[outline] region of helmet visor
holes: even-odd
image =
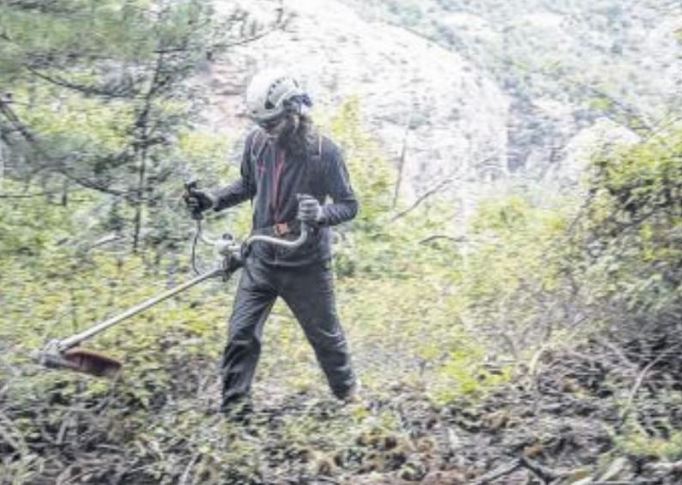
[[[272,117],[264,119],[259,119],[255,120],[257,125],[263,129],[268,132],[273,130],[286,118],[285,113],[280,113],[279,115]]]

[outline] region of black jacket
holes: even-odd
[[[267,264],[282,266],[299,266],[329,260],[331,255],[330,231],[329,227],[351,219],[357,214],[358,203],[353,191],[341,151],[338,146],[326,137],[320,136],[302,159],[292,159],[260,130],[256,129],[247,136],[241,164],[241,178],[215,193],[217,201],[215,211],[233,206],[248,199],[253,201],[253,233],[273,235],[274,224],[288,222],[295,227],[298,204],[296,194],[311,194],[323,205],[323,220],[319,227],[314,228],[305,244],[296,249],[276,248],[266,243],[258,242],[253,245],[252,254]],[[297,231],[288,237],[297,237]],[[332,201],[325,204],[328,196]]]

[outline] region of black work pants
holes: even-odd
[[[336,397],[343,398],[355,383],[347,342],[336,313],[332,271],[329,262],[321,262],[299,267],[279,267],[267,265],[251,257],[242,272],[229,325],[229,339],[224,351],[222,363],[223,389],[223,410],[228,409],[231,404],[248,397],[259,358],[264,324],[277,297],[281,296],[294,314],[315,352],[317,360],[325,374],[331,389]]]

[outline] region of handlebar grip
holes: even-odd
[[[199,188],[199,180],[195,179],[192,179],[184,183],[185,188],[186,192],[186,196],[185,197],[189,199],[193,194],[193,192]],[[201,211],[196,208],[190,208],[190,214],[192,219],[196,221],[201,221],[204,217]]]
[[[196,179],[192,179],[184,183],[184,186],[187,192],[190,193],[195,190],[199,188],[199,181]]]

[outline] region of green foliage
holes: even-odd
[[[157,248],[171,236],[164,228],[177,226],[167,209],[178,201],[165,185],[174,176],[175,183],[206,163],[207,157],[222,158],[224,145],[206,135],[200,143],[194,126],[204,98],[196,75],[232,42],[243,41],[267,28],[276,28],[280,19],[267,26],[254,23],[246,13],[237,8],[223,20],[215,16],[210,2],[191,0],[176,1],[73,0],[44,6],[33,3],[13,2],[0,5],[0,84],[3,88],[0,113],[4,144],[11,160],[5,171],[5,176],[26,182],[39,172],[42,189],[49,191],[65,183],[96,190],[110,196],[104,201],[115,223],[113,230],[130,233],[134,250],[147,243]]]
[[[82,157],[91,160],[97,160],[99,154],[120,152],[126,149],[129,133],[127,133],[130,125],[134,120],[134,108],[128,104],[120,102],[103,102],[90,98],[86,98],[74,93],[64,93],[61,97],[59,108],[52,105],[55,93],[49,91],[24,89],[15,91],[13,95],[19,107],[16,111],[17,115],[35,131],[40,133],[44,144],[53,147],[52,156],[63,157],[76,152]],[[96,172],[99,168],[95,166],[91,169]]]
[[[303,469],[313,467],[329,453],[357,453],[357,442],[408,439],[395,408],[329,410],[326,388],[312,351],[287,307],[276,304],[264,334],[262,359],[254,392],[256,401],[295,402],[293,414],[281,417],[279,445],[273,452],[213,415],[218,400],[217,365],[226,337],[225,323],[235,282],[204,284],[95,337],[89,345],[126,362],[122,377],[111,383],[64,372],[39,370],[27,355],[50,339],[73,334],[190,277],[185,251],[190,225],[178,212],[178,173],[186,168],[209,182],[230,180],[236,170],[221,162],[229,143],[186,126],[180,120],[188,105],[167,93],[148,104],[59,91],[35,81],[16,89],[17,113],[61,156],[75,151],[84,156],[69,174],[131,192],[124,196],[67,186],[43,196],[6,199],[0,206],[0,297],[1,403],[10,403],[16,420],[9,432],[34,444],[46,430],[75,444],[78,426],[68,425],[73,408],[98,418],[89,430],[103,442],[133,448],[148,481],[171,484],[182,480],[182,470],[193,469],[203,482],[239,483],[265,472],[261,453],[282,453],[282,461],[300,456]],[[325,125],[342,146],[362,210],[355,220],[340,228],[336,256],[338,309],[366,390],[378,402],[390,402],[394,388],[416,389],[440,406],[462,397],[479,398],[512,378],[515,368],[540,347],[573,338],[580,323],[626,325],[680,314],[680,200],[682,132],[674,130],[595,160],[585,202],[562,198],[537,208],[529,191],[482,201],[463,238],[434,237],[452,230],[452,208],[437,196],[416,207],[393,206],[394,169],[363,129],[359,100],[349,100]],[[623,451],[679,459],[679,433],[673,430],[656,437],[634,428],[623,434]],[[134,142],[145,138],[129,130],[147,106],[155,120],[165,120],[174,144],[149,145],[144,158]],[[12,462],[11,476],[34,482],[52,464],[26,450],[34,445],[14,443],[22,450]],[[121,233],[124,222],[148,217],[138,255],[119,243],[97,246],[99,236]],[[35,186],[14,176],[3,182],[3,190],[18,194]],[[248,205],[229,222],[239,236],[248,230]],[[173,44],[188,34],[180,27],[157,32],[164,43]],[[73,68],[69,79],[96,84],[97,76]],[[188,2],[169,22],[195,15]],[[134,160],[98,156],[131,151]],[[136,185],[144,159],[146,182]],[[41,408],[38,418],[20,410]]]
[[[359,216],[342,229],[341,242],[335,249],[335,268],[340,280],[340,304],[343,320],[349,322],[349,329],[356,353],[375,355],[374,364],[363,373],[363,380],[369,387],[380,387],[386,376],[401,373],[403,381],[415,385],[427,385],[429,394],[440,403],[462,393],[480,396],[495,385],[510,378],[506,372],[493,376],[482,367],[481,357],[485,354],[484,346],[476,344],[462,324],[460,317],[466,304],[460,296],[453,297],[453,286],[462,284],[464,261],[460,248],[450,243],[422,243],[449,226],[447,204],[434,200],[396,219],[395,215],[403,206],[393,207],[393,187],[396,177],[395,170],[379,153],[378,147],[362,129],[358,100],[346,102],[328,124],[334,137],[345,148],[346,160],[360,204]],[[400,347],[400,357],[390,354]],[[385,365],[377,365],[384,358]]]
[[[4,39],[0,65],[1,79],[14,82],[24,74],[26,60],[37,62],[51,61],[58,65],[69,65],[75,59],[101,59],[121,57],[131,60],[151,55],[153,40],[147,36],[145,23],[150,20],[146,14],[149,2],[144,0],[123,2],[115,0],[94,1],[90,0],[71,0],[55,5],[47,5],[43,8],[35,4],[15,2],[7,2],[0,6],[0,24]]]
[[[457,251],[451,247],[441,247],[437,244],[420,245],[419,241],[431,236],[441,228],[443,223],[447,224],[445,205],[432,204],[394,220],[395,212],[405,207],[393,207],[393,189],[397,176],[394,168],[384,157],[375,141],[363,129],[358,99],[349,99],[330,120],[322,123],[343,147],[354,188],[360,202],[360,212],[353,221],[340,229],[341,244],[335,250],[335,266],[339,276],[365,276],[373,278],[418,278],[433,270],[437,273],[448,273],[448,268],[438,263],[451,263],[453,258],[459,258]]]
[[[539,300],[541,296],[563,291],[560,279],[564,249],[559,242],[564,233],[569,210],[556,208],[552,209],[533,207],[527,199],[517,195],[484,202],[472,222],[469,237],[469,249],[463,261],[463,268],[456,293],[470,327],[485,329],[496,346],[503,348],[517,359],[521,358],[523,349],[527,349],[533,340],[551,335],[561,318],[546,300]]]
[[[450,341],[447,347],[452,349],[438,371],[438,380],[431,387],[430,396],[436,404],[446,404],[464,396],[470,398],[482,398],[489,392],[496,389],[501,385],[510,381],[512,377],[512,368],[509,366],[502,368],[487,369],[484,363],[488,353],[487,346],[472,342],[471,336],[460,332],[459,342]]]
[[[591,180],[591,202],[588,207],[589,215],[582,226],[584,242],[589,248],[586,276],[601,285],[599,295],[619,302],[633,319],[643,318],[654,320],[658,316],[670,315],[678,311],[681,303],[680,286],[682,279],[679,262],[682,257],[680,234],[682,227],[682,166],[679,155],[682,149],[682,132],[678,129],[654,137],[630,149],[616,151],[609,157],[594,160],[594,173]]]
[[[592,110],[609,113],[608,112],[613,109],[613,103],[611,99],[601,97],[593,99],[589,104],[589,106]]]
[[[358,216],[353,222],[354,227],[367,232],[378,232],[391,206],[391,190],[395,177],[394,170],[386,160],[380,156],[380,151],[372,137],[363,130],[360,111],[360,100],[352,99],[343,104],[329,123],[329,129],[332,136],[345,150],[346,163],[351,174],[354,189],[362,203],[362,210]]]
[[[566,339],[566,330],[586,322],[585,331],[600,331],[609,324],[623,332],[640,328],[642,324],[673,322],[681,309],[680,283],[682,279],[679,262],[682,258],[680,239],[682,216],[682,175],[680,131],[674,128],[628,148],[613,148],[609,153],[594,160],[586,191],[588,197],[579,211],[577,201],[558,199],[544,208],[533,207],[527,197],[513,196],[483,203],[472,223],[469,235],[469,249],[464,253],[462,277],[454,279],[457,286],[455,299],[468,329],[485,329],[486,334],[518,359],[541,345],[548,346]]]
[[[618,434],[614,434],[614,440],[618,448],[628,454],[643,458],[654,458],[660,460],[666,460],[674,462],[682,458],[682,432],[678,430],[670,423],[663,420],[659,420],[656,430],[647,429],[634,419],[629,419],[623,428]]]
[[[0,240],[0,263],[9,263],[12,257],[18,254],[39,255],[43,249],[53,243],[55,234],[58,238],[68,237],[71,226],[71,213],[62,206],[56,203],[46,203],[45,199],[40,197],[35,198],[9,199],[0,203],[0,232],[4,235]],[[10,193],[23,193],[23,185],[4,180],[2,184],[3,189]],[[47,232],[45,228],[54,228],[54,233]]]

